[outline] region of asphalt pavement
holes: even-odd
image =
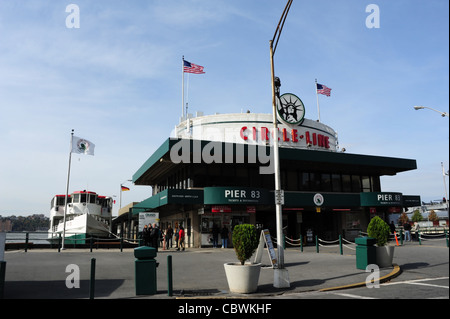
[[[301,252],[299,248],[286,248],[285,253],[285,266],[289,274],[290,288],[273,288],[273,271],[267,251],[263,254],[261,271],[257,293],[246,295],[230,293],[225,275],[223,263],[237,261],[234,249],[208,248],[196,249],[188,248],[184,251],[166,250],[159,250],[156,260],[159,264],[157,271],[157,293],[153,295],[136,295],[135,282],[135,261],[133,249],[96,249],[92,251],[79,249],[67,249],[60,252],[56,250],[5,251],[6,270],[4,292],[4,299],[88,299],[91,295],[96,299],[209,299],[246,298],[256,299],[308,297],[308,294],[315,293],[325,296],[327,292],[365,286],[366,279],[371,274],[356,268],[355,246],[345,247],[342,256],[338,247],[320,247],[320,252],[316,253],[316,247],[308,246]],[[433,243],[420,245],[416,242],[405,242],[404,246],[396,246],[395,251],[394,266],[380,269],[380,277],[383,282],[422,278],[426,276],[444,277],[449,275],[449,257],[445,242]],[[168,255],[172,258],[173,296],[168,296]],[[95,287],[90,291],[92,258],[95,258]]]

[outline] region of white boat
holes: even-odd
[[[66,217],[65,234],[65,243],[71,243],[82,244],[86,243],[86,238],[94,237],[95,238],[107,237],[111,234],[112,206],[113,201],[111,197],[101,196],[94,192],[84,191],[75,191],[68,196]],[[55,195],[51,201],[50,220],[50,227],[48,233],[48,240],[55,241],[63,236],[64,226],[65,195]]]

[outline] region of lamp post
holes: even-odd
[[[450,213],[448,200],[447,189],[445,178],[447,175],[448,177],[448,173],[449,172],[445,173],[443,163],[441,162],[443,177],[444,182],[445,194],[447,206],[447,210],[449,222],[450,224]],[[440,111],[430,107],[424,106],[414,106],[414,109],[417,110],[426,109],[424,108],[429,109],[441,114],[442,117],[446,117],[445,116],[449,117],[449,114],[445,112]]]
[[[272,91],[273,122],[274,130],[274,142],[273,146],[274,150],[275,190],[276,217],[277,237],[277,250],[278,254],[277,259],[277,267],[274,271],[274,287],[279,288],[285,288],[290,287],[288,272],[284,267],[284,255],[283,240],[282,217],[281,188],[280,168],[279,159],[278,131],[276,97],[277,93],[276,92],[280,87],[279,79],[276,81],[274,69],[274,56],[276,49],[284,24],[293,1],[294,0],[288,0],[288,1],[278,25],[273,38],[270,42],[271,81]]]
[[[444,165],[442,161],[441,163],[442,171],[444,184],[445,194],[447,210],[449,222],[450,225],[450,215],[448,197],[446,182],[445,178],[447,177],[445,176],[449,176],[449,171],[445,172],[444,167]]]
[[[440,113],[442,117],[446,117],[445,116],[449,117],[449,114],[445,112],[442,112],[438,110],[434,109],[430,107],[424,106],[414,106],[414,109],[417,110],[424,109],[426,108],[434,111]]]

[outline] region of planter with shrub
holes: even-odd
[[[235,225],[232,235],[232,241],[235,252],[239,261],[238,263],[228,263],[224,264],[226,274],[229,287],[231,292],[240,293],[252,293],[257,290],[261,266],[261,264],[254,264],[246,261],[250,259],[258,246],[259,240],[255,226],[248,224]]]
[[[378,216],[374,216],[370,222],[367,229],[368,236],[376,239],[376,263],[380,268],[391,267],[393,263],[394,251],[395,246],[387,245],[389,238],[390,232],[390,228],[388,224]]]

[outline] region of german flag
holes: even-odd
[[[121,191],[129,191],[130,189],[130,188],[123,186],[121,186]]]

